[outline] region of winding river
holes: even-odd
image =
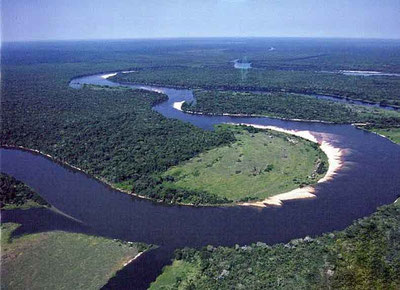
[[[246,244],[261,241],[271,244],[287,241],[309,235],[314,236],[326,232],[343,229],[356,219],[371,214],[378,206],[392,202],[400,195],[400,146],[394,144],[385,138],[357,129],[350,125],[336,125],[319,123],[287,121],[263,117],[238,117],[193,115],[184,113],[173,108],[173,103],[193,100],[192,90],[132,85],[131,87],[164,92],[170,98],[166,102],[156,105],[153,109],[168,118],[175,118],[210,131],[216,123],[248,123],[262,125],[271,125],[286,129],[310,131],[319,141],[325,141],[344,150],[343,160],[344,166],[332,180],[317,184],[316,189],[317,199],[287,201],[281,208],[257,208],[240,206],[226,207],[193,207],[161,204],[128,195],[115,190],[83,173],[57,163],[41,155],[22,150],[10,149],[1,149],[1,170],[24,182],[36,190],[51,204],[65,215],[50,209],[15,210],[2,212],[2,222],[15,222],[23,224],[15,234],[29,233],[56,229],[94,234],[114,238],[155,244],[161,246],[157,249],[147,252],[118,273],[104,288],[135,289],[145,289],[161,271],[162,267],[170,261],[174,249],[187,246],[198,247],[210,244],[231,246],[235,244]],[[78,88],[83,84],[93,84],[115,86],[121,85],[107,80],[100,75],[79,77],[71,81],[70,86]]]

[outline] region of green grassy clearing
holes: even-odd
[[[378,134],[380,134],[386,137],[394,142],[398,144],[400,144],[400,128],[383,128],[385,129],[377,128],[371,128],[373,129],[369,129],[369,130]]]
[[[163,273],[159,276],[158,276],[156,281],[155,281],[150,285],[149,290],[156,290],[160,289],[164,290],[183,289],[187,289],[191,283],[191,281],[201,272],[197,265],[181,260],[174,260],[172,265],[164,266]]]
[[[314,183],[323,176],[328,163],[325,155],[315,144],[297,137],[268,130],[246,130],[238,127],[228,126],[234,131],[237,141],[230,145],[213,149],[201,154],[185,163],[171,168],[164,175],[164,179],[173,181],[164,182],[164,186],[176,187],[191,190],[205,191],[235,201],[254,199],[261,199],[297,188],[304,185]]]
[[[26,235],[10,240],[11,233],[20,225],[11,223],[1,224],[1,245],[2,249],[1,258],[2,262],[1,273],[1,289],[98,289],[105,284],[127,262],[141,251],[145,250],[146,246],[135,243],[127,243],[95,236],[57,231]]]

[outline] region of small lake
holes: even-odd
[[[238,59],[233,61],[234,63],[234,68],[237,69],[243,69],[245,70],[253,68],[251,67],[251,63],[246,61],[242,61]]]

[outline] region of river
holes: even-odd
[[[22,224],[16,234],[58,229],[70,231],[82,232],[131,241],[137,241],[159,245],[158,249],[146,253],[117,273],[116,277],[110,280],[105,289],[113,288],[126,289],[145,289],[156,277],[160,273],[163,266],[169,263],[174,249],[184,247],[201,247],[209,244],[231,246],[235,244],[242,245],[260,241],[272,244],[306,236],[314,236],[326,232],[343,229],[356,219],[371,214],[380,205],[391,203],[398,197],[400,186],[400,147],[377,135],[360,130],[350,125],[338,125],[309,122],[296,122],[263,117],[240,117],[193,115],[184,113],[173,108],[173,103],[193,100],[192,90],[130,85],[134,88],[142,88],[166,93],[170,98],[152,109],[168,118],[175,118],[210,131],[216,123],[249,123],[263,125],[271,125],[287,129],[308,130],[320,141],[326,141],[339,148],[343,149],[345,153],[343,157],[344,166],[331,181],[321,183],[316,186],[317,199],[288,201],[280,208],[256,208],[239,206],[221,207],[196,207],[162,204],[139,198],[133,197],[115,190],[83,173],[57,163],[41,155],[17,149],[1,149],[1,171],[11,175],[29,185],[39,193],[53,206],[73,219],[66,217],[48,209],[10,210],[2,212],[2,222],[16,222]],[[95,75],[78,78],[71,81],[70,86],[77,88],[83,83],[115,86],[119,85],[101,77],[101,75]]]

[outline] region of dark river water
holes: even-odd
[[[154,110],[169,118],[175,118],[209,130],[216,124],[228,122],[272,125],[288,129],[309,130],[320,141],[326,141],[344,150],[344,166],[333,180],[318,184],[316,188],[317,199],[289,201],[279,208],[255,208],[238,206],[224,207],[194,207],[173,205],[165,205],[130,196],[115,190],[85,174],[59,164],[41,155],[14,149],[1,149],[1,171],[9,174],[31,186],[53,206],[73,219],[48,209],[15,210],[2,212],[2,222],[15,222],[23,224],[15,234],[35,232],[57,229],[94,234],[131,241],[137,241],[159,245],[157,249],[148,252],[117,273],[116,277],[110,280],[104,289],[145,289],[161,271],[162,267],[170,262],[174,249],[184,247],[201,247],[209,244],[231,246],[235,244],[242,245],[260,241],[270,244],[289,241],[294,238],[318,235],[325,232],[343,229],[356,219],[371,214],[378,206],[392,202],[400,195],[400,147],[377,135],[365,132],[348,125],[336,125],[319,123],[286,121],[268,118],[258,118],[191,115],[175,110],[172,106],[173,102],[193,100],[193,96],[190,90],[150,87],[143,88],[162,91],[168,95],[169,100],[154,107]],[[73,80],[70,86],[77,87],[83,83],[107,85],[118,85],[96,75]]]

